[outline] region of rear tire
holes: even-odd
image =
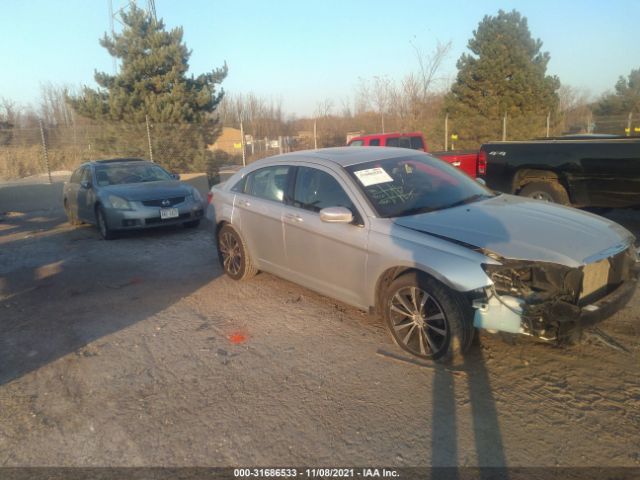
[[[518,195],[535,199],[563,205],[569,205],[570,201],[567,193],[563,186],[556,182],[542,181],[535,181],[525,185],[519,192]]]
[[[434,279],[418,272],[412,272],[403,275],[394,280],[387,290],[383,313],[385,321],[394,341],[403,349],[419,358],[447,363],[459,363],[463,355],[471,346],[475,333],[468,309],[464,307],[464,301],[460,295]]]
[[[99,205],[96,209],[96,223],[101,237],[105,240],[111,240],[115,238],[115,234],[113,230],[110,229],[107,222],[107,218],[103,208]]]
[[[239,233],[230,225],[226,223],[219,231],[217,235],[217,246],[219,262],[226,274],[234,280],[246,280],[256,275],[258,271],[252,262],[247,247]]]

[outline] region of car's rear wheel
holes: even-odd
[[[565,205],[569,205],[570,201],[567,193],[563,186],[556,182],[536,181],[527,184],[520,190],[519,195],[539,200]]]
[[[411,272],[395,279],[388,288],[384,308],[384,317],[393,339],[401,348],[422,359],[452,362],[459,360],[461,356],[471,345],[474,335],[474,330],[470,316],[466,311],[458,294],[432,278],[417,272]]]
[[[234,228],[227,224],[222,227],[219,231],[217,237],[218,256],[221,265],[226,274],[235,280],[243,280],[256,276],[257,270],[253,264],[246,245],[239,234]]]
[[[103,239],[108,240],[114,239],[115,235],[114,231],[109,228],[106,215],[102,206],[98,206],[96,209],[96,221],[99,233]]]

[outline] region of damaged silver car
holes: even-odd
[[[614,222],[571,208],[509,195],[497,195],[449,164],[426,154],[399,149],[346,147],[286,154],[256,162],[232,176],[226,183],[212,187],[207,215],[214,221],[220,263],[231,279],[247,279],[262,269],[384,318],[391,334],[398,346],[424,359],[451,359],[469,349],[477,328],[515,333],[557,343],[573,338],[584,327],[608,318],[628,302],[636,288],[639,266],[634,235]]]

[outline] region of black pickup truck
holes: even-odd
[[[488,187],[501,192],[513,194],[580,207],[640,207],[640,138],[609,138],[605,136],[581,137],[577,136],[527,141],[495,142],[482,145],[479,155],[479,163],[486,162],[486,173],[479,177],[484,179]]]

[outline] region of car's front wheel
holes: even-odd
[[[410,272],[395,279],[388,288],[384,306],[384,315],[387,326],[395,342],[403,349],[423,359],[451,362],[459,360],[461,356],[471,345],[475,333],[470,316],[465,310],[463,303],[451,289],[431,278],[417,272]]]
[[[227,224],[220,229],[217,236],[217,247],[219,260],[224,272],[234,280],[244,280],[253,277],[258,272],[251,259],[247,248],[243,240],[239,234],[234,228]]]
[[[109,228],[106,215],[102,206],[98,206],[96,209],[96,221],[99,233],[103,239],[108,240],[115,238],[114,232]]]

